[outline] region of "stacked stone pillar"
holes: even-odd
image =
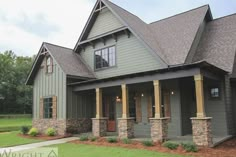
[[[118,130],[119,138],[133,138],[134,136],[134,118],[129,117],[129,108],[128,99],[129,101],[128,96],[128,88],[124,83],[121,87],[122,93],[122,118],[119,118],[118,121]]]
[[[153,82],[154,86],[154,90],[155,104],[155,116],[154,118],[150,118],[151,130],[151,137],[154,142],[162,142],[166,140],[168,135],[168,123],[169,117],[162,117],[161,108],[161,85],[159,80],[154,80]]]
[[[212,138],[211,120],[213,118],[209,117],[206,117],[205,111],[204,98],[203,80],[203,76],[200,74],[194,76],[196,92],[197,113],[197,117],[195,117],[191,118],[192,122],[193,138],[193,142],[198,145],[203,146],[212,146],[213,142]]]
[[[96,118],[93,118],[92,121],[92,128],[93,136],[98,137],[106,136],[107,128],[107,118],[104,118],[102,112],[102,90],[99,88],[97,88],[96,91]]]

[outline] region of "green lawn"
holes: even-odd
[[[60,157],[79,157],[77,156],[86,157],[182,157],[184,156],[170,154],[164,153],[160,153],[152,151],[143,150],[135,149],[130,149],[115,147],[105,147],[101,146],[85,145],[79,144],[81,145],[67,143],[65,144],[55,145],[51,147],[58,147]]]
[[[29,126],[29,128],[32,124],[32,119],[30,118],[0,118],[0,132],[11,131],[16,131],[20,130],[21,126]]]
[[[0,147],[16,146],[17,145],[27,144],[31,143],[40,142],[40,140],[35,140],[33,139],[23,138],[16,135],[20,132],[16,131],[12,131],[14,132],[10,132],[0,133]]]

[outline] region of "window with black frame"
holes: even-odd
[[[112,47],[103,48],[105,49],[96,50],[95,53],[95,69],[98,70],[96,69],[101,69],[114,66],[116,65],[116,55],[115,46],[110,46]]]
[[[53,103],[52,102],[52,98],[44,98],[44,106],[43,104],[44,108],[44,118],[48,119],[51,118],[52,118],[53,109],[52,108]]]

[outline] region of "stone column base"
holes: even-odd
[[[166,140],[168,135],[168,123],[169,117],[166,117],[162,118],[150,118],[151,130],[151,137],[154,142],[162,142]]]
[[[119,138],[133,138],[134,136],[134,118],[118,118],[118,130]]]
[[[107,118],[92,118],[92,128],[93,136],[98,137],[106,136],[107,128]]]
[[[195,118],[191,118],[192,122],[193,137],[193,141],[196,145],[203,146],[209,146],[209,147],[213,145],[212,133],[211,126],[211,117],[207,117],[203,118],[193,117]]]

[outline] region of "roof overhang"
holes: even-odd
[[[131,74],[126,75],[118,76],[102,79],[96,79],[74,83],[68,84],[68,86],[73,86],[73,90],[76,91],[91,90],[89,89],[102,88],[107,87],[118,86],[122,84],[131,84],[147,82],[155,80],[160,80],[173,79],[187,77],[193,76],[198,74],[202,74],[206,77],[213,79],[221,79],[227,72],[214,66],[204,61],[196,63],[180,65],[168,67],[168,68],[149,71]]]

